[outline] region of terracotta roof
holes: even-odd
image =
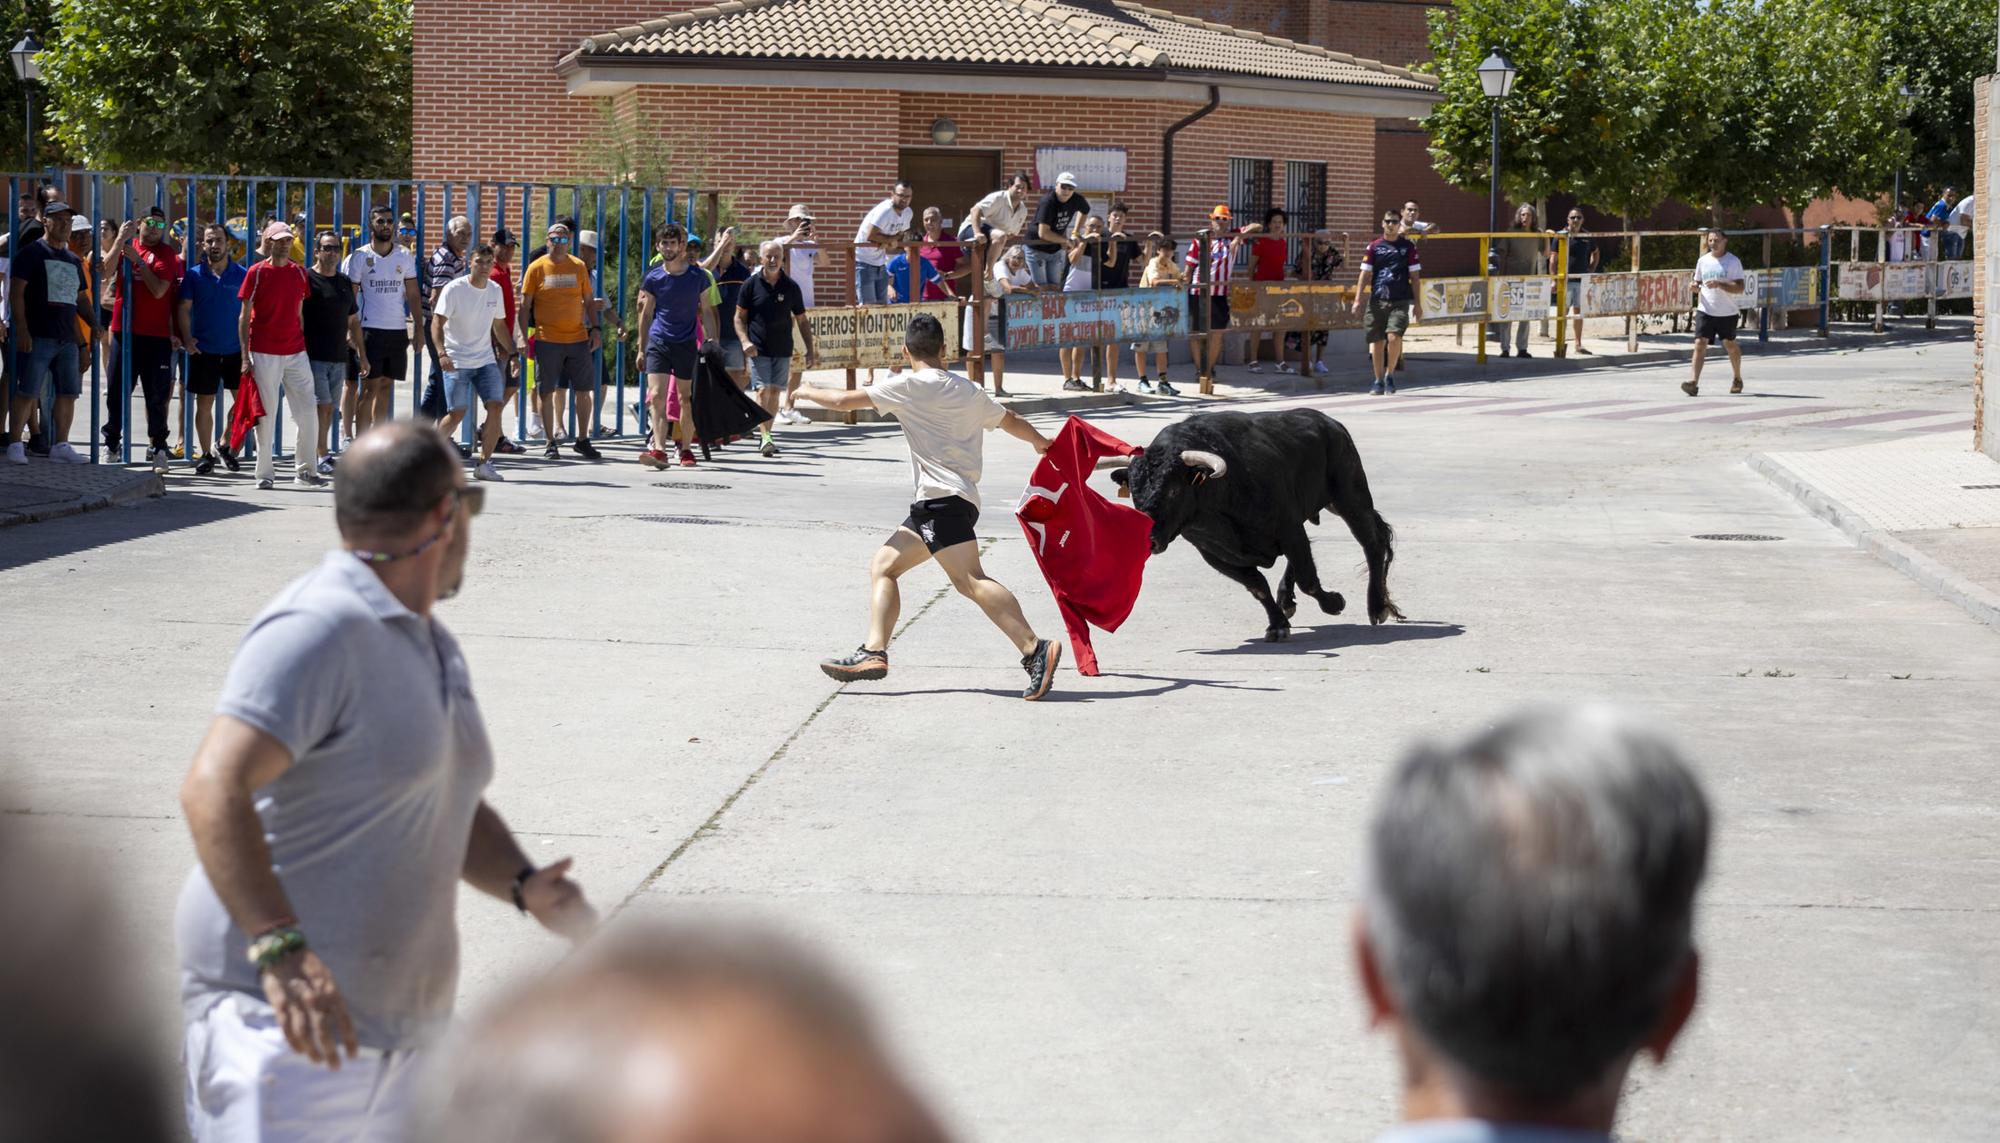
[[[1124,0],[727,0],[585,39],[575,54],[600,60],[727,59],[786,61],[898,61],[1005,67],[1060,67],[1134,72],[1151,70],[1409,89],[1435,88],[1435,77],[1293,41],[1180,15]]]

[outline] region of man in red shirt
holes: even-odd
[[[161,473],[168,467],[169,410],[173,389],[173,358],[179,283],[185,270],[181,259],[166,240],[167,226],[163,211],[157,208],[144,220],[124,222],[110,254],[103,262],[103,274],[113,285],[110,373],[106,382],[109,398],[102,432],[107,450],[117,450],[131,393],[143,392],[149,443],[145,459]]]
[[[1289,260],[1288,242],[1283,236],[1288,228],[1288,216],[1284,210],[1274,207],[1265,212],[1264,235],[1248,241],[1250,278],[1256,282],[1284,281]],[[1252,334],[1248,348],[1249,372],[1261,373],[1261,349],[1265,334]],[[1294,373],[1286,359],[1285,336],[1274,330],[1268,335],[1275,344],[1278,373]]]
[[[317,407],[302,323],[302,310],[310,289],[304,270],[290,258],[294,236],[291,226],[276,220],[265,227],[259,242],[266,259],[249,268],[238,294],[244,303],[239,315],[239,337],[248,352],[250,370],[267,414],[256,423],[258,488],[268,490],[275,486],[274,436],[282,389],[289,402],[294,423],[295,487],[317,487],[327,483],[317,472]]]

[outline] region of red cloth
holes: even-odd
[[[301,319],[301,306],[308,296],[310,289],[304,270],[293,261],[279,267],[265,260],[250,267],[239,290],[239,297],[250,303],[250,342],[247,348],[251,352],[274,355],[288,355],[305,352],[306,348]]]
[[[1133,455],[1142,451],[1075,417],[1069,418],[1038,465],[1016,509],[1030,547],[1058,603],[1081,674],[1092,677],[1100,673],[1090,641],[1089,624],[1114,632],[1130,614],[1139,593],[1145,564],[1150,555],[1151,518],[1133,508],[1108,500],[1087,485],[1100,457]]]
[[[181,258],[163,242],[154,246],[139,244],[137,258],[169,284],[167,290],[157,297],[147,288],[137,268],[130,270],[134,302],[131,317],[131,334],[138,336],[172,338],[176,333],[175,315],[184,267]],[[115,333],[124,334],[124,281],[127,271],[122,267],[112,276],[114,296],[111,330]]]
[[[250,369],[246,367],[242,374],[237,389],[229,425],[229,447],[232,452],[240,452],[246,439],[253,433],[255,424],[267,415],[258,386]]]

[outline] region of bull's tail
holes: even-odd
[[[1370,512],[1380,547],[1379,570],[1372,556],[1369,561],[1368,607],[1371,623],[1379,624],[1391,617],[1400,620],[1406,618],[1388,594],[1387,583],[1388,572],[1394,557],[1394,529],[1380,514],[1371,508]]]

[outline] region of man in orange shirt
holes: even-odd
[[[585,306],[591,295],[587,266],[571,253],[573,236],[568,225],[558,222],[547,230],[549,251],[527,268],[521,284],[520,313],[522,327],[535,330],[536,400],[548,436],[544,458],[559,459],[560,409],[554,394],[565,389],[573,395],[575,422],[582,430],[576,434],[571,448],[580,457],[597,461],[602,456],[588,439],[595,384],[593,357],[601,338],[594,316]]]

